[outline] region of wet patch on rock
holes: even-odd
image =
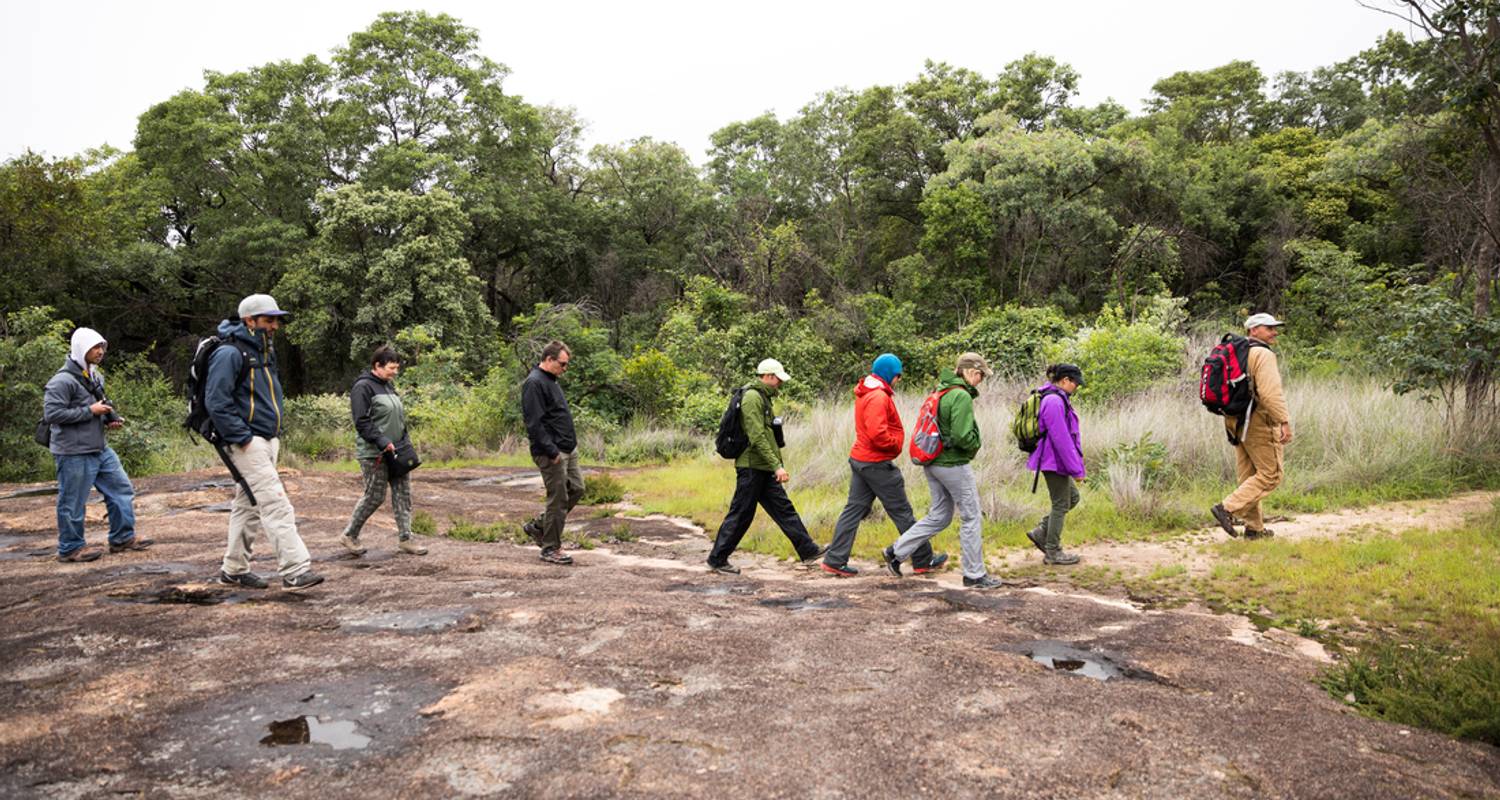
[[[335,750],[364,749],[371,743],[371,738],[360,734],[356,723],[349,720],[323,720],[316,716],[303,715],[291,719],[274,721],[269,726],[269,734],[260,740],[260,744],[268,746],[325,745]]]
[[[1085,677],[1100,681],[1130,679],[1163,682],[1160,677],[1149,671],[1130,666],[1117,656],[1076,646],[1065,642],[1050,640],[1035,641],[1001,646],[1001,650],[1027,656],[1043,666],[1063,674]]]
[[[951,606],[953,610],[966,611],[986,611],[991,612],[1015,610],[1021,606],[1021,601],[1015,597],[978,592],[972,590],[946,589],[939,591],[919,593],[919,597],[941,600]]]
[[[186,586],[168,586],[158,588],[127,592],[110,593],[102,602],[121,603],[210,606],[225,604],[231,605],[243,603],[301,603],[310,599],[305,595],[294,592],[259,590],[237,590],[226,587]]]
[[[201,569],[201,567],[182,562],[155,562],[130,565],[104,573],[106,577],[121,577],[141,575],[145,576],[189,574]]]
[[[758,601],[758,605],[765,607],[782,608],[795,612],[802,611],[812,611],[847,608],[852,605],[848,600],[836,597],[828,597],[820,598],[792,596],[788,597],[769,598]]]
[[[472,607],[457,607],[434,609],[418,609],[388,612],[345,621],[338,627],[341,633],[372,633],[391,632],[410,635],[439,633],[452,629],[476,630],[481,626]]]
[[[677,592],[697,594],[708,596],[753,595],[756,591],[756,587],[752,584],[741,583],[737,584],[729,583],[701,584],[685,583],[674,583],[663,588],[663,592]]]

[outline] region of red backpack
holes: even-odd
[[[1252,403],[1252,393],[1247,369],[1250,349],[1257,346],[1264,347],[1262,343],[1233,334],[1226,334],[1204,360],[1200,382],[1200,400],[1208,412],[1223,416],[1240,417],[1246,413]]]
[[[926,397],[919,411],[913,430],[909,451],[913,463],[924,466],[930,464],[939,457],[943,449],[943,440],[938,424],[939,405],[942,397],[955,387],[950,387],[933,392]]]

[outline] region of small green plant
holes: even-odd
[[[1493,637],[1463,654],[1423,645],[1400,645],[1386,641],[1372,646],[1323,674],[1318,683],[1333,696],[1350,704],[1369,716],[1445,732],[1455,736],[1500,745],[1500,646],[1500,638]]]
[[[584,531],[580,530],[565,530],[563,536],[564,542],[573,544],[579,549],[586,550],[590,550],[594,549],[596,545],[594,540]]]
[[[435,535],[437,531],[437,527],[436,522],[432,515],[426,511],[414,511],[411,524],[412,532],[420,535],[429,536]]]
[[[632,526],[626,522],[619,522],[611,529],[610,538],[617,542],[633,542],[639,538],[634,532]]]
[[[594,505],[621,502],[625,496],[625,487],[619,480],[607,473],[600,473],[587,479],[583,496],[579,502],[584,505]]]
[[[450,517],[450,524],[445,536],[464,541],[487,542],[506,542],[521,544],[529,542],[530,538],[517,523],[504,521],[487,524],[480,524],[463,517]]]

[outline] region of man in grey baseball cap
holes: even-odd
[[[1237,474],[1240,484],[1232,493],[1210,508],[1213,519],[1232,537],[1240,536],[1235,527],[1236,516],[1243,521],[1245,539],[1269,538],[1273,534],[1264,525],[1261,503],[1283,480],[1284,447],[1292,440],[1292,429],[1277,359],[1273,349],[1283,322],[1268,313],[1255,313],[1244,321],[1249,340],[1246,369],[1254,398],[1248,419],[1243,421],[1244,432],[1235,447]],[[1226,416],[1225,423],[1231,433],[1239,428],[1241,419]]]

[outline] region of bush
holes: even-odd
[[[622,373],[625,390],[634,402],[636,415],[644,414],[657,419],[666,418],[679,400],[680,369],[667,355],[658,350],[653,349],[638,353],[623,364]]]
[[[987,311],[958,332],[944,337],[935,344],[923,372],[913,374],[935,376],[941,369],[951,369],[958,355],[967,351],[977,352],[984,356],[999,376],[1007,378],[1025,378],[1037,376],[1043,367],[1043,357],[1047,348],[1068,335],[1073,328],[1058,311],[1050,307],[1030,307],[1010,305]]]
[[[584,493],[579,502],[583,505],[595,505],[621,502],[625,496],[625,487],[618,479],[607,473],[600,473],[590,477],[586,480]]]
[[[122,361],[106,374],[106,386],[110,398],[127,422],[123,427],[109,434],[110,446],[115,450],[127,472],[135,476],[176,469],[170,456],[177,447],[186,447],[189,441],[182,422],[185,411],[185,398],[174,390],[158,367],[146,359],[146,353],[139,353]]]
[[[701,434],[712,435],[717,431],[719,423],[728,404],[728,393],[713,389],[704,389],[686,396],[675,413],[675,421],[691,430]]]
[[[606,449],[608,461],[616,463],[659,463],[666,462],[677,456],[695,452],[705,447],[708,438],[694,431],[651,424],[633,424],[612,439]]]
[[[313,394],[287,399],[283,408],[282,439],[286,448],[292,453],[315,460],[346,458],[353,454],[355,435],[350,417],[348,396],[332,394]]]
[[[0,462],[0,481],[34,481],[52,478],[54,467],[50,455],[32,440],[35,426],[42,416],[42,399],[46,383],[68,356],[67,336],[74,327],[70,321],[55,318],[51,307],[30,307],[0,317],[0,448],[6,455]]]
[[[1096,403],[1139,393],[1160,380],[1175,377],[1180,373],[1187,341],[1159,318],[1141,318],[1134,322],[1126,322],[1120,309],[1109,305],[1099,316],[1094,326],[1081,331],[1074,337],[1048,349],[1049,359],[1054,362],[1070,362],[1078,364],[1084,372],[1086,383],[1076,394],[1078,401]]]
[[[1321,676],[1320,683],[1334,698],[1348,702],[1367,715],[1396,723],[1423,727],[1500,746],[1500,648],[1500,641],[1493,639],[1467,653],[1452,653],[1427,647],[1381,643],[1349,658],[1346,662]]]

